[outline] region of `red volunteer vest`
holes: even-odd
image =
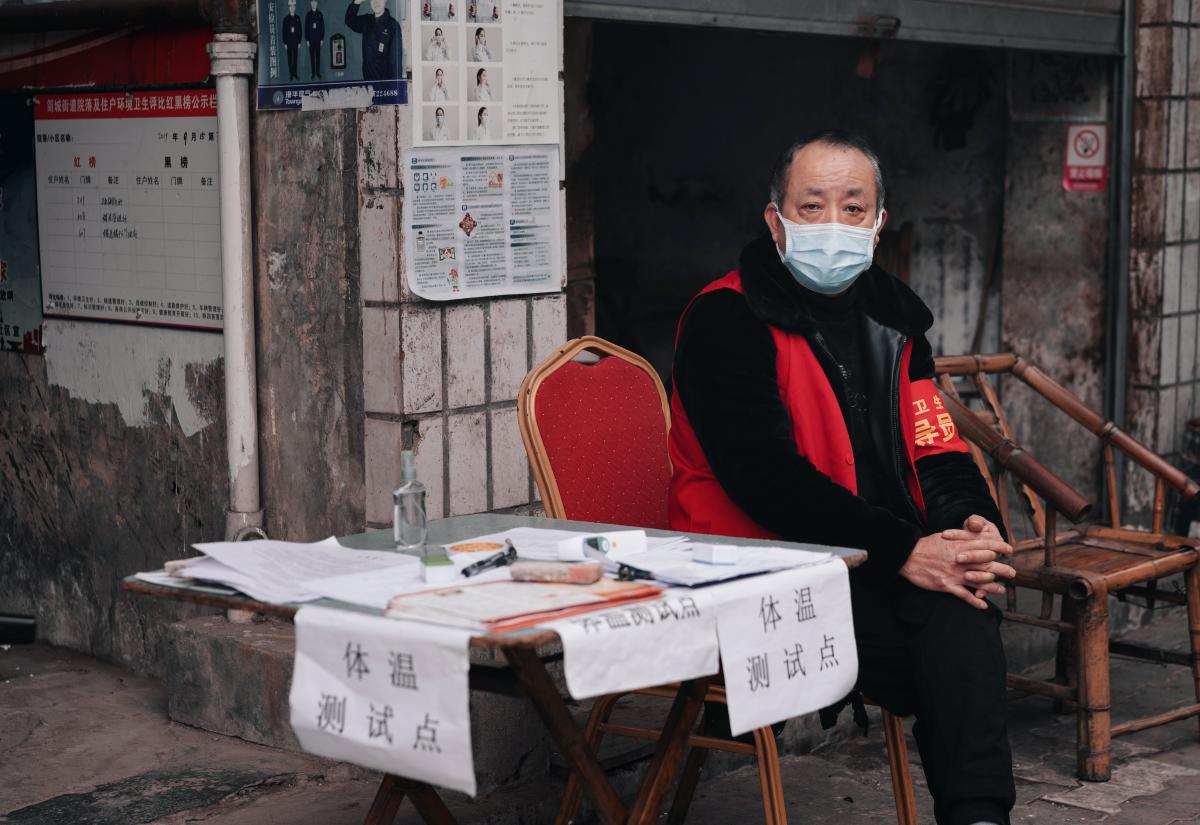
[[[836,396],[822,367],[804,336],[768,326],[776,347],[776,366],[780,395],[791,416],[796,450],[820,471],[851,492],[857,492],[855,462],[849,434]],[[669,517],[672,530],[754,538],[782,538],[756,523],[726,495],[706,459],[676,390],[672,393],[669,453],[673,469],[669,499]],[[939,453],[968,451],[932,380],[907,381],[912,345],[908,340],[902,354],[899,392],[900,418],[907,459],[905,480],[921,515],[925,516],[923,498],[915,468],[917,459]],[[744,294],[739,271],[734,271],[706,286],[696,297],[721,288]]]

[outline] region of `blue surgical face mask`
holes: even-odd
[[[824,295],[835,295],[848,289],[862,272],[868,269],[872,263],[875,244],[874,240],[882,218],[880,213],[871,229],[835,223],[807,224],[788,221],[776,207],[781,226],[785,234],[785,251],[779,253],[781,260],[798,283],[808,289]]]

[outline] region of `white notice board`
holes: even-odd
[[[406,155],[405,256],[409,289],[425,299],[444,300],[559,291],[562,287],[558,146],[497,146],[414,149]]]
[[[211,88],[187,91],[38,95],[35,113],[35,158],[44,315],[219,330],[223,327],[215,93]]]

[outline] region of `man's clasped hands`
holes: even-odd
[[[1014,568],[999,559],[1012,556],[1013,548],[1003,539],[996,525],[978,515],[972,515],[965,520],[962,529],[949,529],[920,538],[899,573],[918,588],[949,593],[980,609],[986,609],[988,604],[983,598],[988,594],[1001,594],[1006,590],[1000,579],[1013,579],[1016,574]]]

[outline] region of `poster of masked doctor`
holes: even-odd
[[[260,28],[258,60],[258,109],[304,109],[353,108],[385,104],[403,104],[409,102],[405,71],[404,33],[408,0],[258,0]]]

